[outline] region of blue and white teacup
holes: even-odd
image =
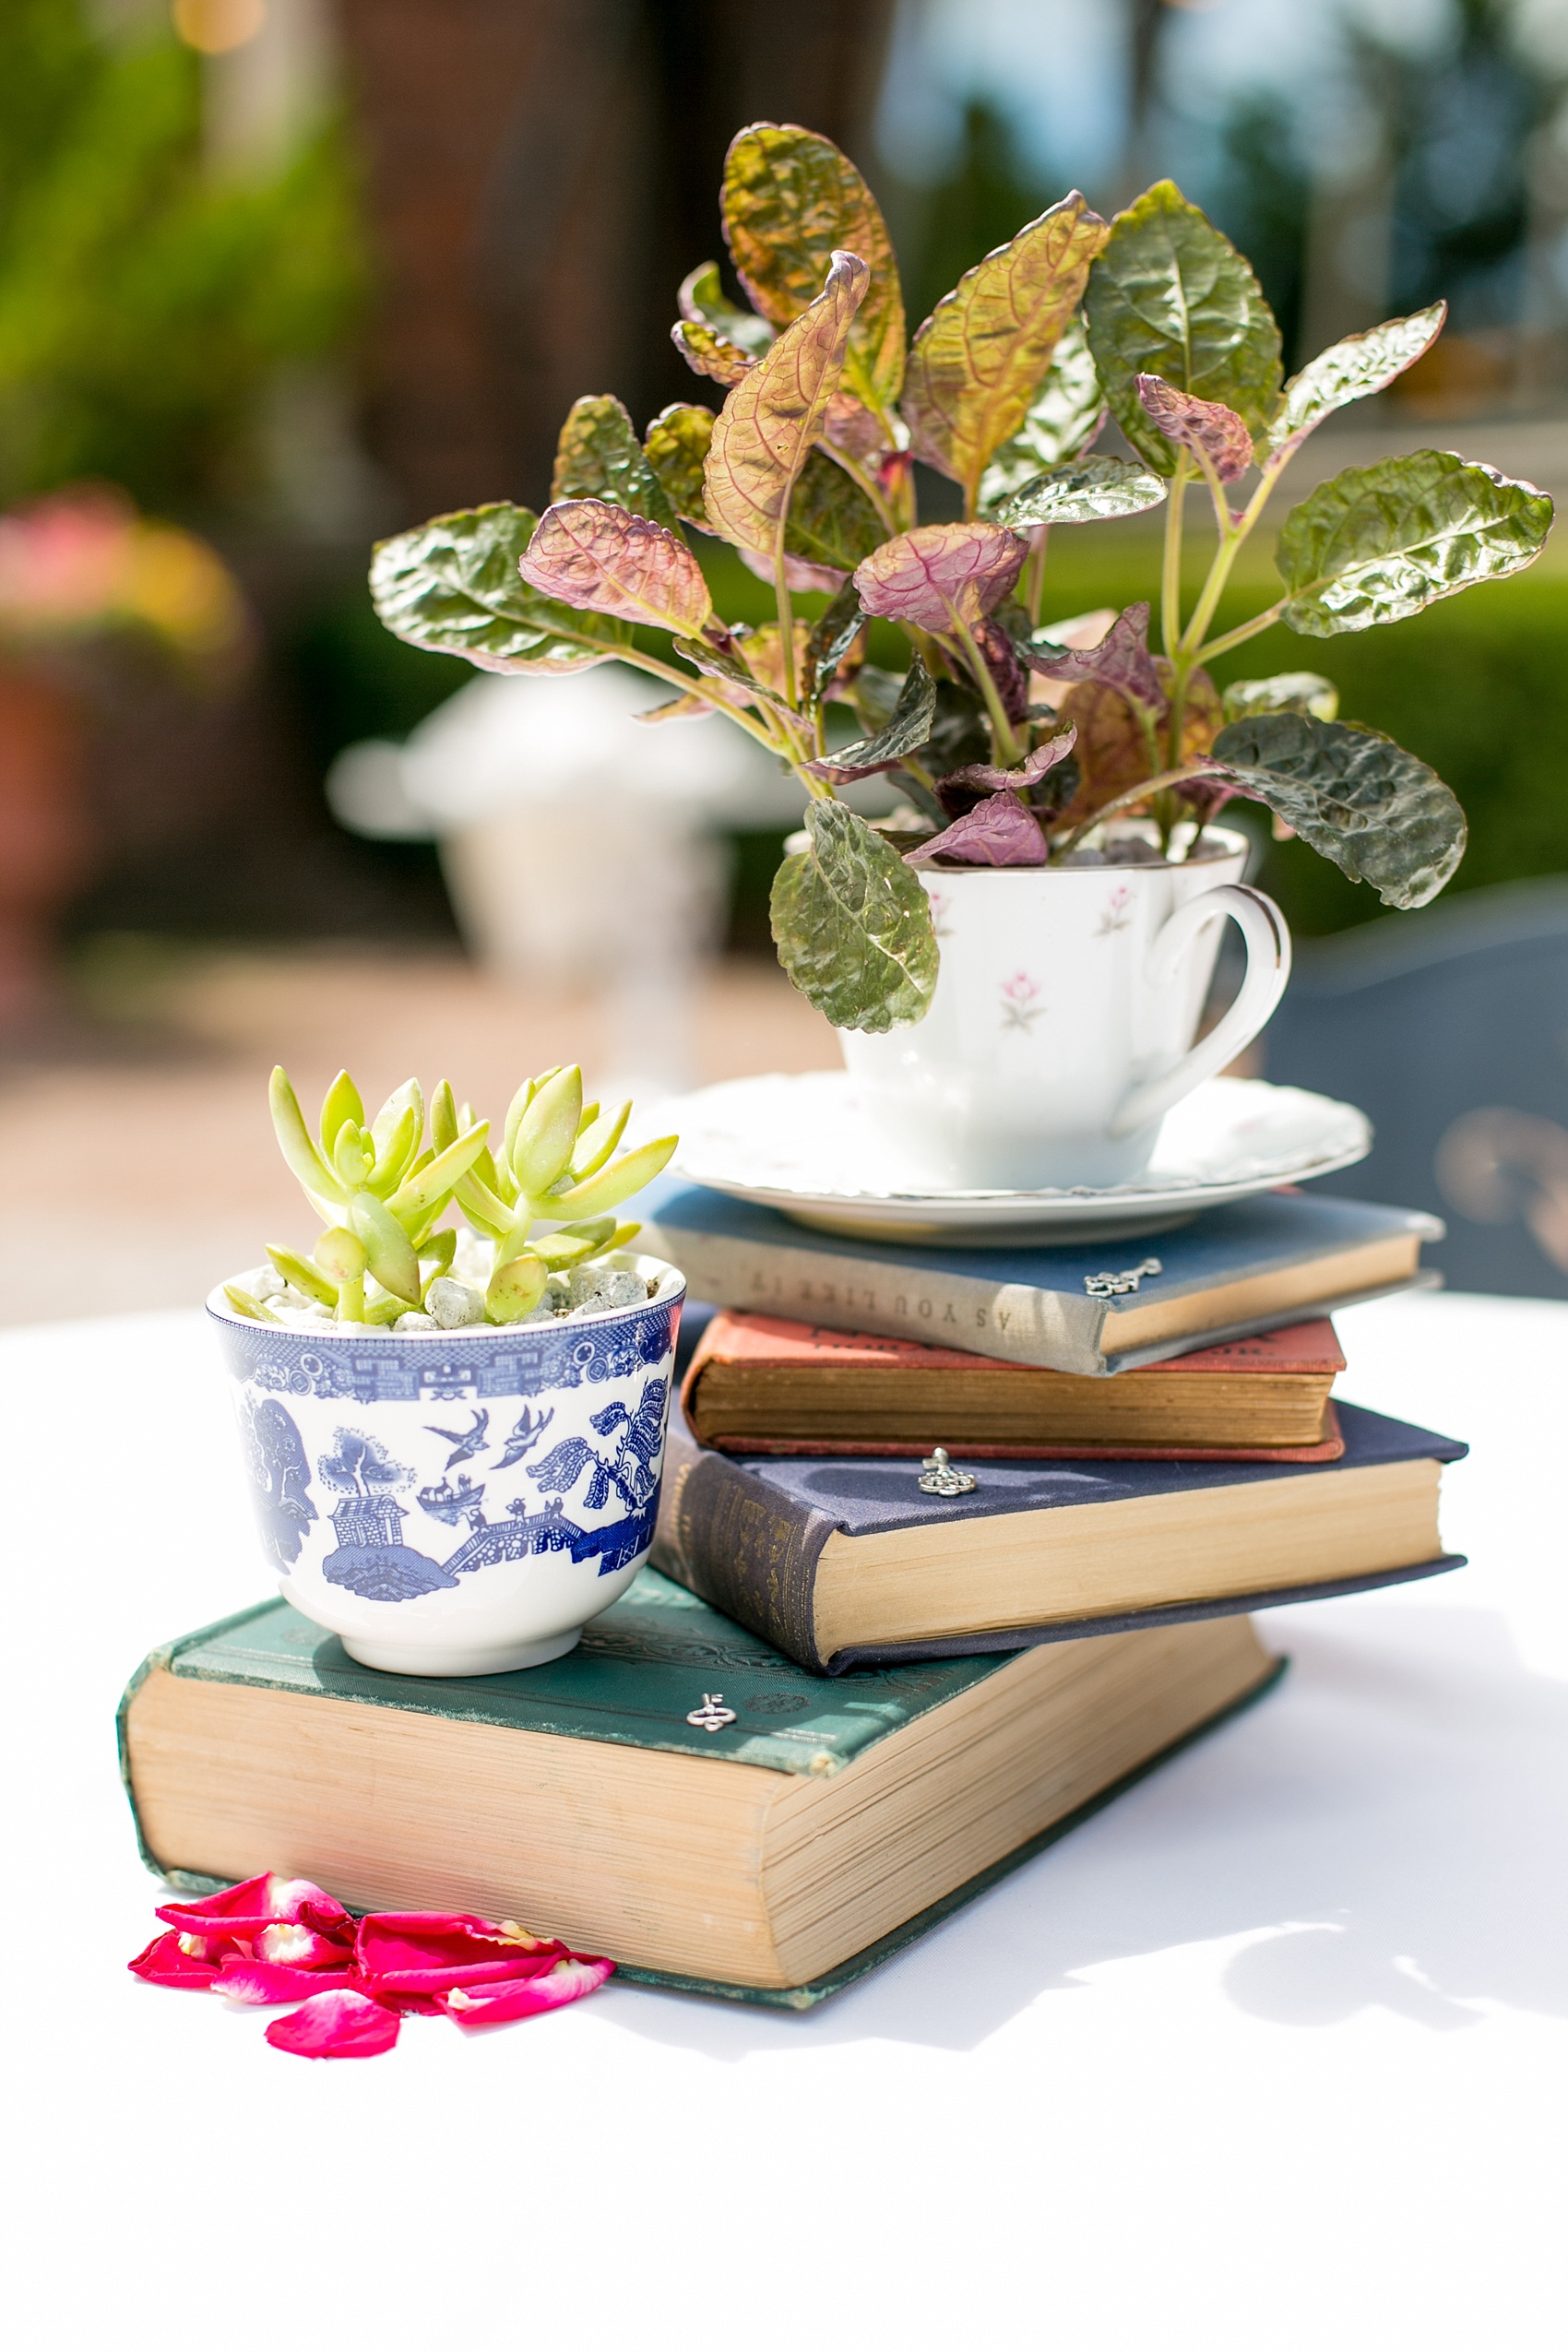
[[[208,1300],[231,1379],[263,1550],[290,1603],[339,1637],[350,1657],[370,1667],[418,1676],[483,1675],[545,1663],[573,1648],[584,1626],[625,1591],[647,1555],[656,1520],[683,1276],[659,1259],[624,1258],[649,1285],[647,1301],[545,1322],[419,1333],[324,1323],[315,1330],[258,1324],[234,1314],[219,1288]]]

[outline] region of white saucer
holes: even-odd
[[[924,1239],[962,1236],[973,1244],[1051,1238],[1088,1241],[1168,1229],[1213,1206],[1344,1168],[1365,1157],[1373,1140],[1369,1120],[1352,1106],[1301,1089],[1227,1077],[1207,1081],[1166,1117],[1150,1167],[1135,1182],[1112,1188],[1028,1191],[940,1191],[900,1176],[887,1147],[869,1131],[847,1072],[762,1075],[719,1084],[660,1106],[659,1122],[681,1134],[671,1173],[735,1196],[776,1207],[803,1225],[859,1237]]]

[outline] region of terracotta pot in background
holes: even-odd
[[[71,704],[64,690],[33,670],[0,664],[0,1036],[21,1029],[45,1008],[50,998],[54,921],[90,869],[95,834],[86,809],[80,769],[80,742]]]

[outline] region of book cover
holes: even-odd
[[[1417,1563],[1089,1617],[821,1651],[816,1633],[816,1577],[828,1538],[942,1525],[958,1529],[987,1518],[1277,1480],[1333,1477],[1375,1465],[1429,1459],[1446,1464],[1464,1457],[1465,1444],[1351,1405],[1338,1407],[1345,1450],[1340,1461],[1322,1464],[1182,1463],[1075,1458],[1071,1462],[988,1462],[974,1491],[949,1498],[929,1497],[905,1461],[863,1455],[849,1459],[722,1455],[696,1444],[676,1406],[671,1407],[659,1515],[651,1558],[659,1567],[816,1672],[831,1677],[872,1664],[970,1655],[1324,1598],[1435,1574],[1464,1563],[1459,1555],[1441,1553]]]
[[[1339,1459],[1345,1445],[1327,1388],[1347,1365],[1329,1320],[1324,1318],[1197,1350],[1148,1367],[1134,1368],[1116,1383],[1094,1382],[909,1340],[853,1333],[760,1314],[719,1311],[707,1320],[684,1374],[680,1398],[688,1428],[702,1445],[736,1455],[924,1456],[938,1440],[952,1448],[954,1425],[934,1402],[920,1409],[922,1442],[883,1437],[728,1434],[704,1405],[703,1384],[716,1365],[735,1375],[731,1394],[749,1372],[786,1372],[804,1382],[822,1372],[848,1384],[860,1373],[920,1375],[922,1394],[928,1396],[944,1372],[959,1376],[967,1386],[999,1378],[1012,1389],[1019,1381],[1042,1383],[1040,1417],[1050,1414],[1046,1397],[1069,1384],[1085,1393],[1075,1399],[1075,1418],[1094,1420],[1095,1435],[1085,1441],[979,1442],[967,1431],[960,1432],[963,1453],[974,1459],[1075,1459],[1086,1454],[1106,1459],[1310,1461]],[[1158,1443],[1112,1434],[1127,1419],[1124,1405],[1169,1388],[1173,1374],[1194,1398],[1188,1416],[1195,1425],[1209,1413],[1201,1384],[1232,1384],[1238,1376],[1322,1383],[1317,1441],[1251,1444],[1219,1439]]]
[[[766,1313],[842,1329],[934,1343],[977,1354],[1097,1377],[1178,1355],[1194,1347],[1279,1327],[1367,1299],[1438,1279],[1416,1266],[1420,1241],[1441,1238],[1442,1221],[1422,1213],[1296,1190],[1265,1194],[1202,1213],[1189,1223],[1139,1240],[1002,1247],[876,1242],[829,1236],[796,1224],[777,1210],[666,1179],[649,1191],[643,1245],[683,1267],[692,1296],[728,1308]],[[1158,1265],[1119,1292],[1106,1290],[1153,1258]]]
[[[152,1673],[345,1703],[375,1715],[390,1710],[688,1756],[742,1762],[814,1783],[832,1777],[897,1732],[1006,1668],[1001,1654],[868,1670],[836,1684],[805,1673],[763,1641],[651,1569],[644,1569],[626,1595],[587,1629],[576,1651],[547,1666],[497,1677],[428,1680],[379,1673],[351,1661],[339,1642],[276,1598],[159,1647],[136,1672],[120,1705],[117,1724],[122,1771],[143,1860],[177,1888],[212,1893],[230,1880],[168,1867],[146,1838],[134,1791],[129,1722],[136,1696]],[[1250,1689],[886,1934],[806,1982],[771,1988],[618,1962],[618,1973],[633,1983],[795,2011],[807,2010],[896,1955],[1199,1738],[1262,1696],[1286,1669],[1277,1658]],[[712,1730],[689,1719],[709,1698],[721,1699],[735,1719]]]

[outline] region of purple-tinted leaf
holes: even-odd
[[[712,529],[704,503],[703,468],[715,422],[713,410],[695,403],[674,403],[665,409],[650,422],[644,441],[644,456],[677,517],[705,530]]]
[[[596,497],[671,528],[677,522],[676,513],[639,443],[624,406],[612,396],[584,397],[574,402],[559,435],[551,492],[552,504]]]
[[[1091,683],[1107,686],[1148,711],[1162,712],[1166,699],[1146,643],[1150,607],[1146,600],[1126,607],[1099,644],[1087,649],[1065,650],[1055,656],[1045,654],[1036,643],[1028,649],[1026,657],[1031,669],[1047,677],[1074,683]]]
[[[727,540],[776,560],[782,552],[791,494],[817,438],[830,400],[838,387],[849,335],[870,278],[865,264],[850,252],[836,252],[823,291],[732,388],[716,422],[705,469],[706,503],[714,525]]]
[[[681,320],[671,328],[671,339],[694,372],[731,387],[737,383],[756,364],[753,355],[712,327],[701,322]]]
[[[1047,846],[1039,825],[1015,790],[1002,789],[956,821],[941,834],[904,854],[907,864],[921,865],[941,859],[964,863],[996,867],[1039,867],[1047,861]]]
[[[815,564],[786,553],[781,558],[785,585],[791,593],[837,593],[844,584],[846,576],[843,571],[827,565]],[[772,585],[775,578],[775,565],[770,558],[753,549],[742,548],[737,551],[743,564],[755,576]]]
[[[822,437],[861,465],[876,466],[886,447],[886,434],[881,421],[854,396],[840,389],[829,402]]]
[[[1205,400],[1178,389],[1158,375],[1143,373],[1136,377],[1136,390],[1144,410],[1165,438],[1207,458],[1222,482],[1237,479],[1253,463],[1251,433],[1244,420],[1223,403]]]
[[[1286,385],[1282,405],[1267,434],[1267,445],[1272,456],[1299,445],[1323,418],[1348,403],[1380,392],[1425,351],[1442,331],[1447,305],[1441,300],[1422,311],[1347,337],[1323,351]]]
[[[914,658],[889,719],[874,737],[860,740],[808,764],[806,772],[824,780],[850,781],[887,769],[928,742],[936,707],[936,689],[918,654]]]
[[[858,567],[853,578],[864,610],[875,615],[909,624],[934,635],[951,635],[959,626],[971,630],[1002,601],[1016,583],[1027,552],[1026,541],[992,523],[976,520],[921,527],[887,541]]]
[[[1009,723],[1021,726],[1028,720],[1029,707],[1029,676],[1008,632],[996,618],[987,618],[975,624],[972,634],[993,683]]]
[[[685,545],[670,529],[596,498],[552,505],[543,515],[518,566],[524,578],[541,592],[573,605],[692,636],[701,631],[712,614],[711,600],[702,571]]]
[[[902,406],[916,455],[964,486],[972,513],[984,470],[997,451],[1020,431],[1061,337],[1083,293],[1090,264],[1108,238],[1110,230],[1076,190],[965,274],[919,330],[910,350]]]
[[[1070,727],[1062,733],[1047,739],[1028,755],[1020,769],[1008,770],[985,763],[973,764],[940,779],[943,785],[961,786],[987,794],[1002,790],[1025,790],[1072,754],[1076,738],[1076,730]]]

